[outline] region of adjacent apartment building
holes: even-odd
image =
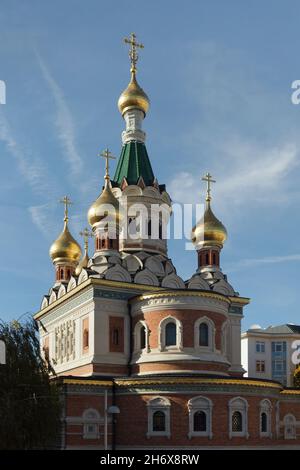
[[[293,344],[295,340],[300,340],[300,326],[292,324],[285,324],[277,326],[270,326],[264,329],[257,325],[255,325],[246,332],[242,334],[241,348],[242,354],[242,364],[246,372],[245,376],[249,377],[275,380],[281,382],[284,386],[293,387],[293,374],[296,367],[292,360],[292,356],[295,351]]]

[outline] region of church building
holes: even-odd
[[[241,362],[241,321],[249,299],[238,295],[221,269],[221,255],[227,236],[226,228],[213,212],[211,189],[212,178],[209,173],[203,178],[207,184],[204,215],[192,229],[191,240],[194,245],[197,270],[186,280],[181,278],[168,254],[166,231],[167,222],[172,215],[171,198],[165,186],[154,172],[147,152],[143,122],[149,110],[149,99],[137,81],[137,50],[143,46],[137,43],[135,34],[124,41],[130,46],[130,82],[119,98],[118,107],[125,124],[120,155],[113,178],[109,174],[109,162],[113,157],[107,148],[102,154],[106,164],[103,189],[87,211],[91,232],[86,229],[81,233],[84,238],[84,252],[69,230],[69,197],[64,197],[65,212],[63,230],[49,250],[54,267],[54,282],[35,317],[39,325],[42,352],[54,371],[53,378],[60,386],[63,406],[61,449],[194,449],[217,448],[295,448],[300,446],[300,390],[285,387],[277,381],[246,377]],[[89,256],[88,243],[90,237],[95,246]]]

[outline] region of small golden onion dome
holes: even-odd
[[[224,243],[227,238],[227,232],[225,227],[220,220],[219,221],[212,211],[208,201],[206,207],[204,214],[202,218],[195,226],[192,230],[192,241],[196,248],[197,249],[209,246],[217,246],[222,249]]]
[[[105,181],[105,185],[103,190],[101,194],[91,206],[88,212],[87,218],[89,223],[92,227],[100,222],[104,218],[109,219],[110,222],[116,221],[119,225],[121,216],[120,215],[119,201],[114,195],[111,189],[109,177]],[[110,207],[111,205],[114,209],[113,211],[109,212]]]
[[[146,114],[149,108],[150,103],[149,98],[137,82],[135,73],[133,70],[131,73],[131,79],[129,84],[127,88],[123,92],[120,96],[118,103],[118,107],[120,112],[123,116],[126,111],[136,108],[142,110],[146,116]]]
[[[78,275],[80,274],[83,268],[87,268],[88,267],[89,257],[87,251],[85,250],[84,256],[82,258],[79,263],[77,267],[76,266],[75,274]]]
[[[54,264],[61,261],[65,262],[67,261],[73,263],[77,263],[82,255],[81,247],[77,242],[72,236],[68,228],[67,220],[65,221],[64,228],[59,236],[55,242],[51,245],[49,253]]]

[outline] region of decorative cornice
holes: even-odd
[[[175,291],[165,290],[160,292],[145,294],[141,295],[130,300],[130,302],[134,302],[153,299],[157,299],[169,296],[176,297],[203,297],[210,298],[225,302],[229,304],[231,303],[230,299],[222,294],[218,294],[214,292],[206,291],[208,292],[202,291],[193,291],[177,290]]]
[[[227,385],[235,385],[252,387],[271,388],[281,390],[282,386],[276,382],[267,382],[256,380],[232,379],[207,378],[187,377],[183,378],[175,377],[173,378],[153,378],[141,379],[137,380],[128,378],[129,379],[114,379],[117,386],[124,387],[149,385],[182,384],[190,384]]]
[[[89,380],[71,379],[65,379],[63,378],[62,380],[63,384],[74,385],[91,385],[107,387],[112,387],[113,385],[113,381],[109,380],[100,380],[102,379],[96,380],[98,379],[93,380]]]
[[[152,286],[140,284],[135,284],[126,282],[105,280],[104,279],[90,278],[81,284],[76,287],[46,307],[35,314],[34,317],[37,320],[50,311],[71,297],[72,297],[84,289],[90,286],[96,286],[116,288],[134,291],[131,295],[136,295],[138,291],[157,291],[159,288],[156,286]],[[162,287],[161,290],[165,290]]]
[[[285,389],[280,392],[283,395],[300,395],[300,389]]]
[[[132,294],[134,298],[130,300],[135,302],[144,300],[161,298],[165,296],[180,297],[200,297],[209,298],[224,302],[228,304],[235,303],[242,305],[247,305],[251,299],[236,297],[229,297],[215,292],[207,291],[179,290],[180,289],[171,290],[155,286],[151,286],[142,284],[137,284],[126,282],[106,280],[104,279],[90,278],[85,281],[58,299],[35,314],[34,317],[37,321],[39,319],[48,312],[52,310],[59,305],[80,292],[90,286],[95,286],[115,288],[126,291],[133,291]],[[138,296],[135,295],[142,291],[148,293]]]
[[[231,303],[234,304],[248,305],[250,303],[251,299],[250,298],[240,297],[236,297],[230,296],[228,297]]]

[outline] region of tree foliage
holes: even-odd
[[[294,387],[299,388],[300,388],[300,366],[299,364],[295,370],[294,375]]]
[[[0,323],[0,338],[6,343],[6,365],[0,365],[0,449],[23,449],[50,448],[58,438],[60,425],[60,412],[59,393],[55,384],[50,382],[48,365],[41,356],[36,323],[31,320],[23,324],[17,322],[7,323]]]

